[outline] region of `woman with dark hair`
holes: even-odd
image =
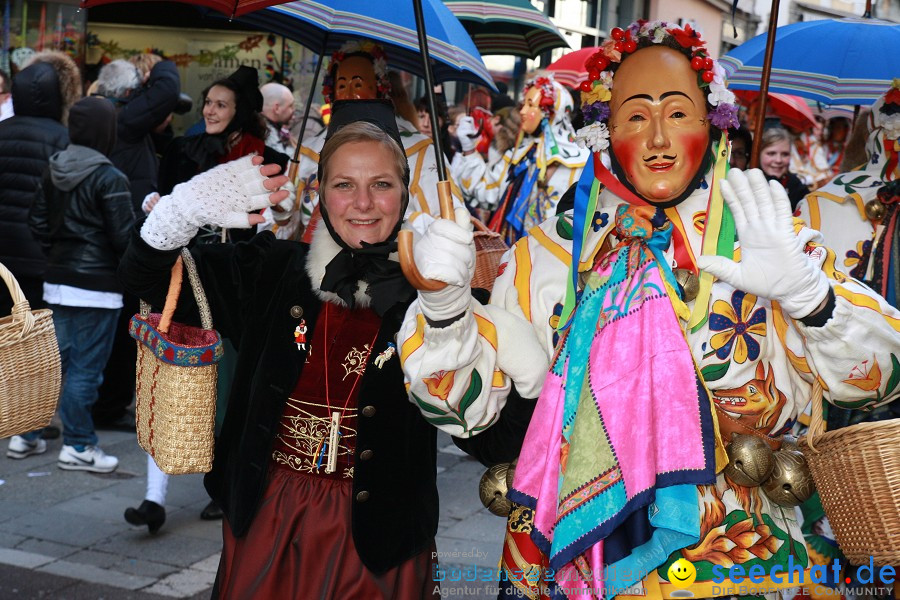
[[[237,371],[222,432],[216,443],[214,465],[204,484],[225,512],[223,548],[213,598],[421,598],[441,595],[433,575],[438,514],[436,480],[436,432],[408,399],[395,343],[397,331],[415,291],[405,280],[396,257],[396,239],[409,200],[409,167],[391,105],[383,101],[336,101],[318,171],[324,227],[315,228],[311,244],[276,239],[267,231],[240,245],[196,245],[192,251],[220,333],[241,341]],[[279,195],[265,196],[260,175],[272,174],[242,158],[198,177],[161,200],[127,250],[119,272],[126,286],[155,304],[163,301],[172,264],[202,223],[256,225],[263,217],[242,214],[281,199]],[[283,182],[284,177],[265,182],[268,192]],[[460,207],[457,219],[470,224],[468,213]],[[182,296],[188,303],[193,296],[185,289]],[[516,447],[509,439],[500,445]]]
[[[266,125],[261,114],[263,99],[258,87],[258,76],[255,68],[242,66],[228,77],[216,81],[202,92],[202,112],[205,128],[204,134],[176,138],[162,157],[159,175],[159,195],[167,195],[178,184],[217,165],[254,153],[264,157],[266,163],[275,163],[286,168],[288,156],[265,147]]]

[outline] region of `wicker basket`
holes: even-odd
[[[141,314],[133,316],[129,328],[138,345],[136,376],[136,426],[139,445],[151,456],[162,471],[169,474],[202,473],[212,469],[214,441],[217,365],[223,351],[221,338],[213,328],[210,311],[190,253],[185,249],[173,268],[169,291],[162,314],[150,314],[148,305],[141,301]],[[182,265],[186,266],[191,286],[200,309],[202,328],[171,322],[182,281]]]
[[[821,387],[817,381],[813,393],[811,422],[807,436],[799,439],[799,445],[808,462],[826,514],[841,550],[852,564],[868,564],[871,556],[876,566],[897,565],[900,561],[900,419],[859,424],[825,433]]]
[[[497,275],[502,256],[508,249],[500,234],[491,230],[481,221],[473,217],[474,239],[476,250],[476,265],[471,287],[484,289],[491,292]]]
[[[0,264],[0,276],[8,288],[13,301],[12,315],[0,318],[0,438],[26,433],[44,427],[49,424],[56,409],[61,387],[61,367],[59,350],[52,319],[52,311],[48,309],[32,311],[16,279],[6,267]]]

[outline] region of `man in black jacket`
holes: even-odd
[[[77,65],[66,55],[59,52],[44,52],[36,55],[28,66],[13,77],[12,94],[15,116],[0,122],[0,260],[16,277],[32,308],[42,307],[42,284],[45,267],[45,259],[39,243],[33,239],[27,223],[28,213],[41,177],[51,155],[65,148],[69,141],[65,124],[69,108],[81,95],[81,80]],[[0,286],[0,318],[11,313],[12,302],[5,286]]]
[[[130,229],[135,220],[127,178],[108,159],[116,138],[115,107],[105,98],[87,97],[72,106],[70,118],[70,146],[51,157],[29,217],[29,225],[46,250],[48,263],[44,286],[44,300],[53,310],[53,320],[61,354],[64,382],[60,397],[60,416],[63,422],[63,445],[58,458],[58,468],[106,473],[116,470],[118,459],[107,455],[98,447],[91,412],[102,377],[102,371],[111,351],[116,320],[122,306],[122,289],[116,275],[119,259],[128,243]],[[9,444],[8,455],[19,458],[47,449],[37,438],[39,431],[13,437]]]

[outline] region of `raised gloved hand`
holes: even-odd
[[[470,286],[475,267],[475,250],[471,217],[465,208],[455,208],[455,220],[445,219],[437,219],[429,225],[424,235],[415,241],[414,250],[415,263],[421,275],[426,278],[447,282],[447,286],[435,292],[419,291],[419,302],[424,315],[429,321],[436,322],[449,320],[465,312],[469,305],[471,297]]]
[[[288,192],[288,196],[283,200],[271,208],[272,212],[272,216],[277,223],[281,223],[289,219],[292,215],[292,213],[296,199],[296,188],[292,181],[288,181],[281,189]]]
[[[733,168],[721,183],[722,194],[733,214],[741,249],[740,262],[716,256],[702,256],[698,258],[698,266],[738,289],[778,302],[787,314],[795,319],[806,317],[815,311],[827,297],[830,288],[826,275],[804,252],[803,244],[794,231],[789,199],[783,187],[776,181],[767,182],[763,172],[755,168],[746,173]]]
[[[261,166],[262,156],[247,156],[215,167],[175,187],[170,195],[160,198],[141,228],[141,238],[151,246],[160,250],[171,250],[187,245],[202,225],[210,225],[225,228],[247,228],[265,221],[262,216],[248,213],[280,202],[288,196],[288,192],[278,189],[288,181],[286,176],[271,177],[281,169],[276,165]]]
[[[473,117],[468,116],[461,116],[457,123],[456,134],[463,152],[469,152],[475,149],[479,138]]]

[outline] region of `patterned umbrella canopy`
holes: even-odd
[[[412,0],[396,1],[352,0],[297,0],[247,14],[234,21],[282,35],[322,54],[328,54],[339,49],[348,38],[364,37],[386,45],[389,65],[423,77],[423,64],[419,49]],[[437,81],[467,81],[495,89],[492,79],[486,68],[474,43],[459,21],[440,0],[422,0],[429,54],[433,61],[432,70]]]
[[[844,18],[800,22],[777,28],[772,63],[769,91],[801,96],[827,104],[870,105],[887,90],[893,78],[900,75],[900,25],[872,18]],[[732,89],[759,90],[767,35],[761,34],[734,49],[721,59]]]
[[[527,0],[443,0],[456,17],[462,22],[482,56],[497,54],[522,56],[531,58],[554,48],[568,48],[569,44],[548,17],[538,10]]]

